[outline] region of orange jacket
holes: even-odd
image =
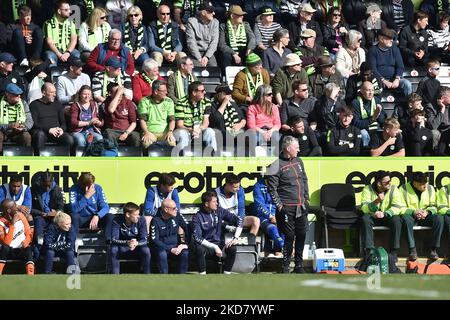
[[[10,246],[13,241],[15,237],[15,225],[12,225],[10,220],[5,217],[0,217],[0,243],[5,245]],[[22,222],[24,229],[25,238],[22,242],[23,244],[23,249],[29,246],[32,240],[31,232],[29,224],[27,220],[23,214],[19,212],[20,220],[15,223]]]

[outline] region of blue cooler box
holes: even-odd
[[[344,271],[345,267],[345,263],[344,254],[342,249],[326,248],[316,249],[314,253],[313,266],[314,272],[329,271]]]

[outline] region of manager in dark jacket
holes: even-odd
[[[283,250],[282,273],[288,273],[290,260],[295,239],[295,273],[304,273],[303,264],[303,249],[308,228],[308,221],[307,217],[308,213],[309,202],[308,181],[302,160],[297,155],[299,151],[299,144],[298,139],[288,136],[282,140],[280,157],[267,170],[269,191],[274,202],[277,207],[277,214],[276,219],[280,224],[281,231],[285,236],[285,240]]]

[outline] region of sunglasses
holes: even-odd
[[[137,14],[130,14],[127,16],[132,17],[138,17],[141,15]]]
[[[270,93],[266,93],[265,96],[272,96],[273,94],[271,91]]]
[[[169,13],[159,13],[163,16],[168,16],[171,14]]]
[[[300,92],[305,92],[309,90],[306,88],[304,89],[299,89]]]
[[[432,71],[439,71],[440,69],[440,67],[434,67],[430,68]]]
[[[333,14],[333,16],[338,17],[342,16],[341,15],[340,13],[338,14]]]
[[[101,20],[106,20],[106,16],[102,16],[104,17],[100,17]]]

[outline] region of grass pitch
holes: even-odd
[[[77,284],[77,280],[64,275],[37,275],[33,277],[22,275],[8,275],[0,277],[0,299],[68,299],[72,300],[81,299],[100,299],[115,300],[133,299],[208,300],[224,300],[263,299],[278,300],[317,299],[408,299],[450,299],[450,276],[401,274],[391,275],[382,275],[379,282],[365,275],[316,275],[312,274],[300,275],[260,274],[223,275],[215,274],[201,276],[196,274],[182,275],[145,275],[128,274],[119,276],[109,275],[82,275],[79,282],[80,289],[68,289],[67,283],[73,287]]]

